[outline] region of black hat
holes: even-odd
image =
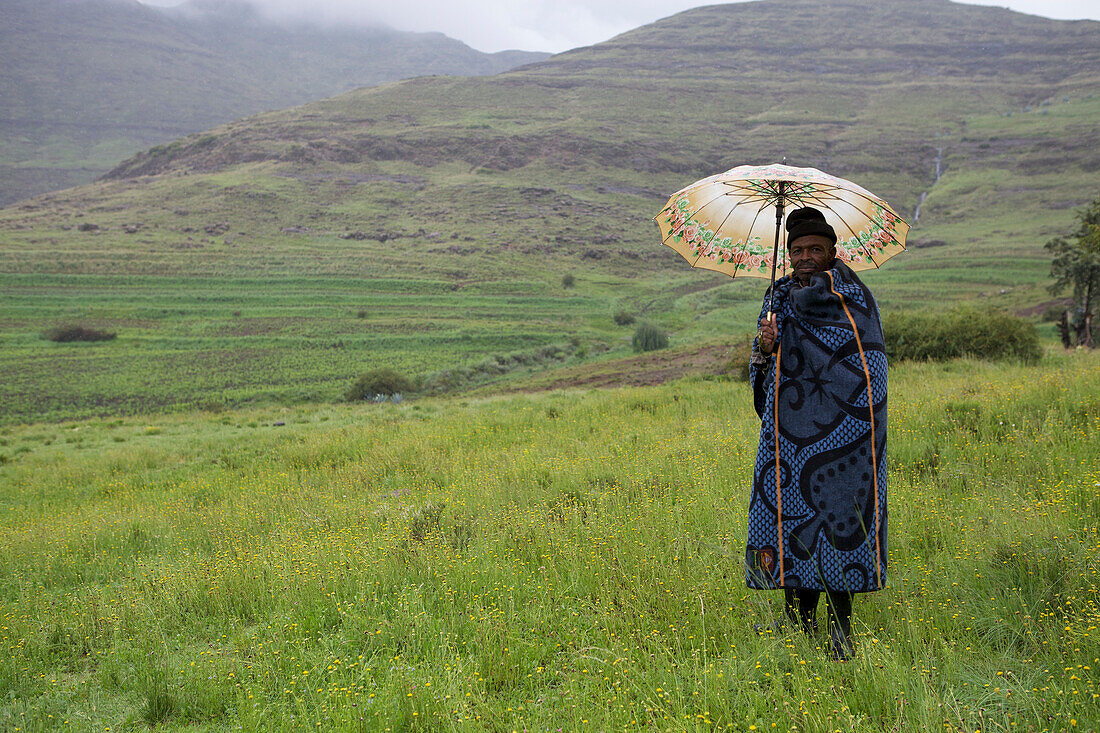
[[[788,233],[787,242],[788,248],[793,241],[803,236],[816,235],[828,238],[835,246],[837,239],[835,231],[826,221],[824,214],[817,209],[810,207],[804,207],[792,211],[788,216],[786,222],[786,229]]]

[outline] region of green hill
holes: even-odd
[[[169,9],[148,7],[133,0],[1,0],[0,11],[0,101],[0,203],[87,182],[141,149],[251,114],[326,97],[354,88],[425,74],[492,74],[547,55],[519,52],[484,54],[440,34],[400,32],[388,29],[340,29],[282,26],[262,18],[243,0],[195,0]]]
[[[11,295],[1,310],[5,403],[21,417],[131,411],[220,400],[336,398],[354,375],[372,366],[392,366],[441,387],[460,387],[552,364],[623,356],[633,327],[616,326],[611,316],[622,310],[671,330],[674,345],[737,337],[751,329],[763,285],[690,270],[677,255],[660,246],[651,219],[671,192],[699,177],[739,164],[785,160],[849,178],[880,194],[915,221],[911,251],[866,278],[886,307],[921,306],[964,297],[1022,310],[1045,302],[1048,266],[1041,242],[1070,228],[1074,210],[1100,193],[1100,23],[1058,21],[939,0],[906,2],[763,0],[691,10],[599,44],[492,77],[412,79],[242,120],[142,152],[114,169],[100,183],[42,197],[0,213],[0,280]],[[37,336],[45,327],[74,320],[119,332],[114,342],[73,346],[46,343]]]

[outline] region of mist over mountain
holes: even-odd
[[[0,100],[0,203],[88,181],[139,149],[261,111],[286,107],[356,88],[426,74],[486,75],[544,58],[547,54],[520,52],[482,53],[439,33],[408,33],[386,28],[343,28],[303,24],[283,24],[267,19],[242,0],[195,0],[172,8],[153,8],[131,0],[1,0],[0,11]]]

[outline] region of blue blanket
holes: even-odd
[[[754,588],[787,588],[857,592],[875,591],[886,585],[887,554],[886,451],[887,419],[887,364],[879,312],[871,294],[851,269],[838,260],[830,269],[815,275],[806,287],[787,277],[776,280],[774,308],[779,332],[778,347],[765,366],[755,366],[749,371],[762,421],[750,503],[746,561],[747,583]]]

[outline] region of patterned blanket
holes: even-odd
[[[747,583],[754,588],[795,588],[856,592],[875,591],[886,585],[887,555],[886,448],[887,422],[887,364],[879,312],[871,294],[851,269],[838,260],[829,270],[819,273],[804,288],[788,276],[776,281],[774,306],[779,330],[778,347],[765,367],[753,366],[750,375],[762,421],[750,503],[746,563]]]

